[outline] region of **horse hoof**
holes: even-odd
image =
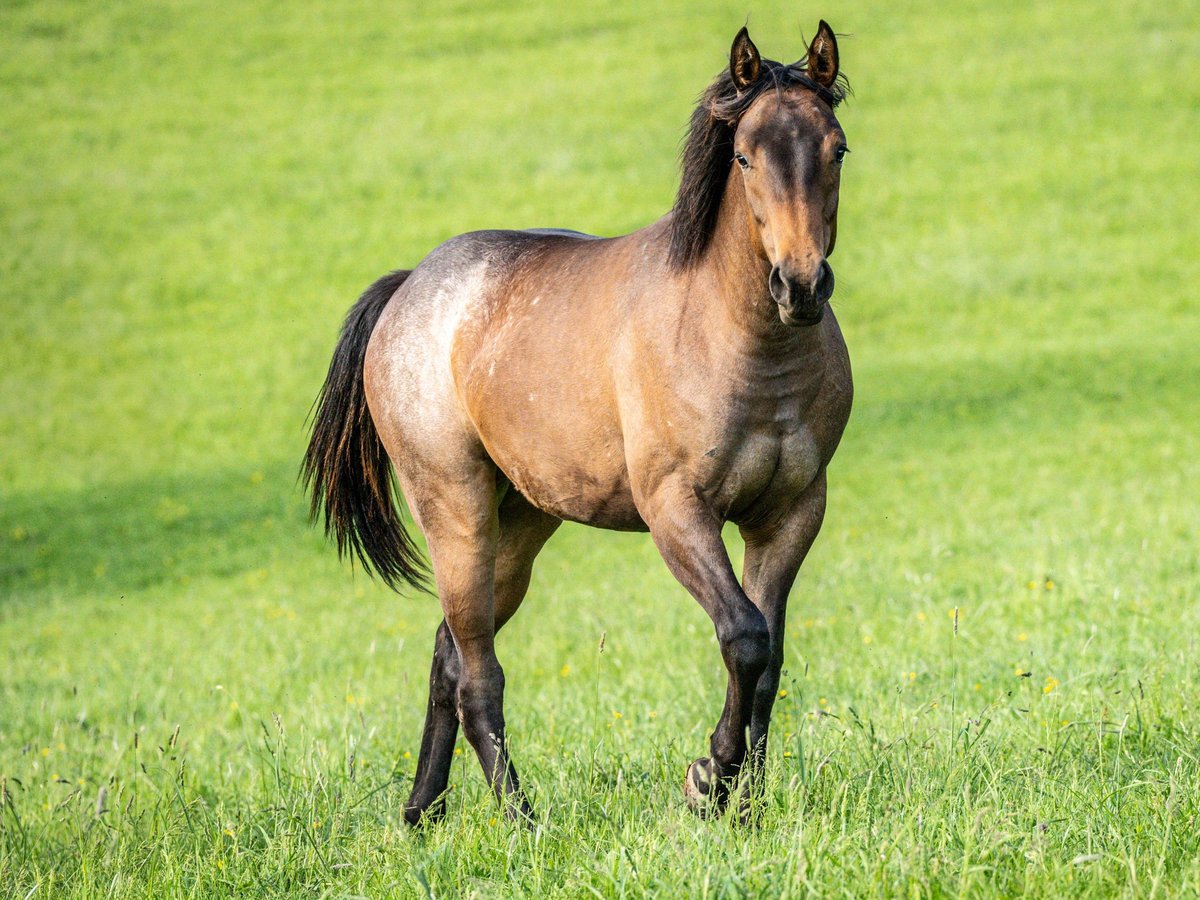
[[[536,829],[537,821],[532,807],[526,800],[522,799],[518,804],[509,804],[506,808],[506,818],[511,822],[528,830]]]
[[[703,758],[694,761],[688,768],[685,778],[684,792],[689,808],[701,818],[706,818],[717,815],[722,811],[722,793],[716,777],[713,773],[711,759]]]
[[[404,818],[407,824],[415,829],[431,826],[442,820],[446,812],[446,802],[444,797],[440,797],[425,806],[415,805],[407,806],[404,811]]]
[[[743,827],[749,829],[754,829],[759,826],[761,817],[761,810],[751,799],[749,795],[744,795],[738,804],[737,809],[737,814],[738,824]]]

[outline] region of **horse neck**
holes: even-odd
[[[699,266],[712,289],[708,291],[699,311],[706,318],[709,329],[716,328],[731,336],[741,353],[769,358],[805,356],[811,351],[820,350],[822,328],[792,328],[782,323],[777,305],[769,290],[770,262],[759,237],[757,227],[746,200],[740,173],[731,167],[712,240]]]

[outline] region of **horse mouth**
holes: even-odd
[[[820,323],[823,319],[826,308],[825,304],[822,304],[813,315],[803,315],[791,312],[780,306],[780,319],[786,325],[794,327],[810,327]]]

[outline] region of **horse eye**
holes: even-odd
[[[843,161],[845,154],[849,152],[849,148],[842,146],[837,149],[835,153],[835,161],[840,164]]]
[[[735,152],[734,156],[735,160],[743,170],[749,169],[749,161],[739,152]]]

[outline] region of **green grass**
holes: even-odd
[[[1045,3],[754,5],[750,28],[767,56],[798,56],[819,15],[835,24],[856,95],[841,115],[852,147],[843,190],[836,303],[857,370],[856,412],[831,473],[831,512],[794,593],[762,824],[752,832],[688,815],[680,784],[719,714],[724,674],[707,618],[671,579],[646,538],[564,528],[543,554],[526,607],[500,639],[514,752],[542,818],[531,832],[500,824],[473,758],[461,756],[445,823],[415,835],[400,820],[417,750],[437,605],[428,598],[396,598],[342,564],[306,522],[295,480],[308,406],[321,381],[341,316],[366,283],[455,233],[483,226],[566,226],[612,234],[638,227],[667,209],[675,186],[674,154],[693,99],[720,65],[747,8],[714,3],[522,5],[479,13],[472,4],[81,4],[47,1],[0,8],[0,574],[0,894],[13,897],[236,895],[736,896],[1165,895],[1200,893],[1198,662],[1200,383],[1195,141],[1200,94],[1200,24],[1189,4]]]

